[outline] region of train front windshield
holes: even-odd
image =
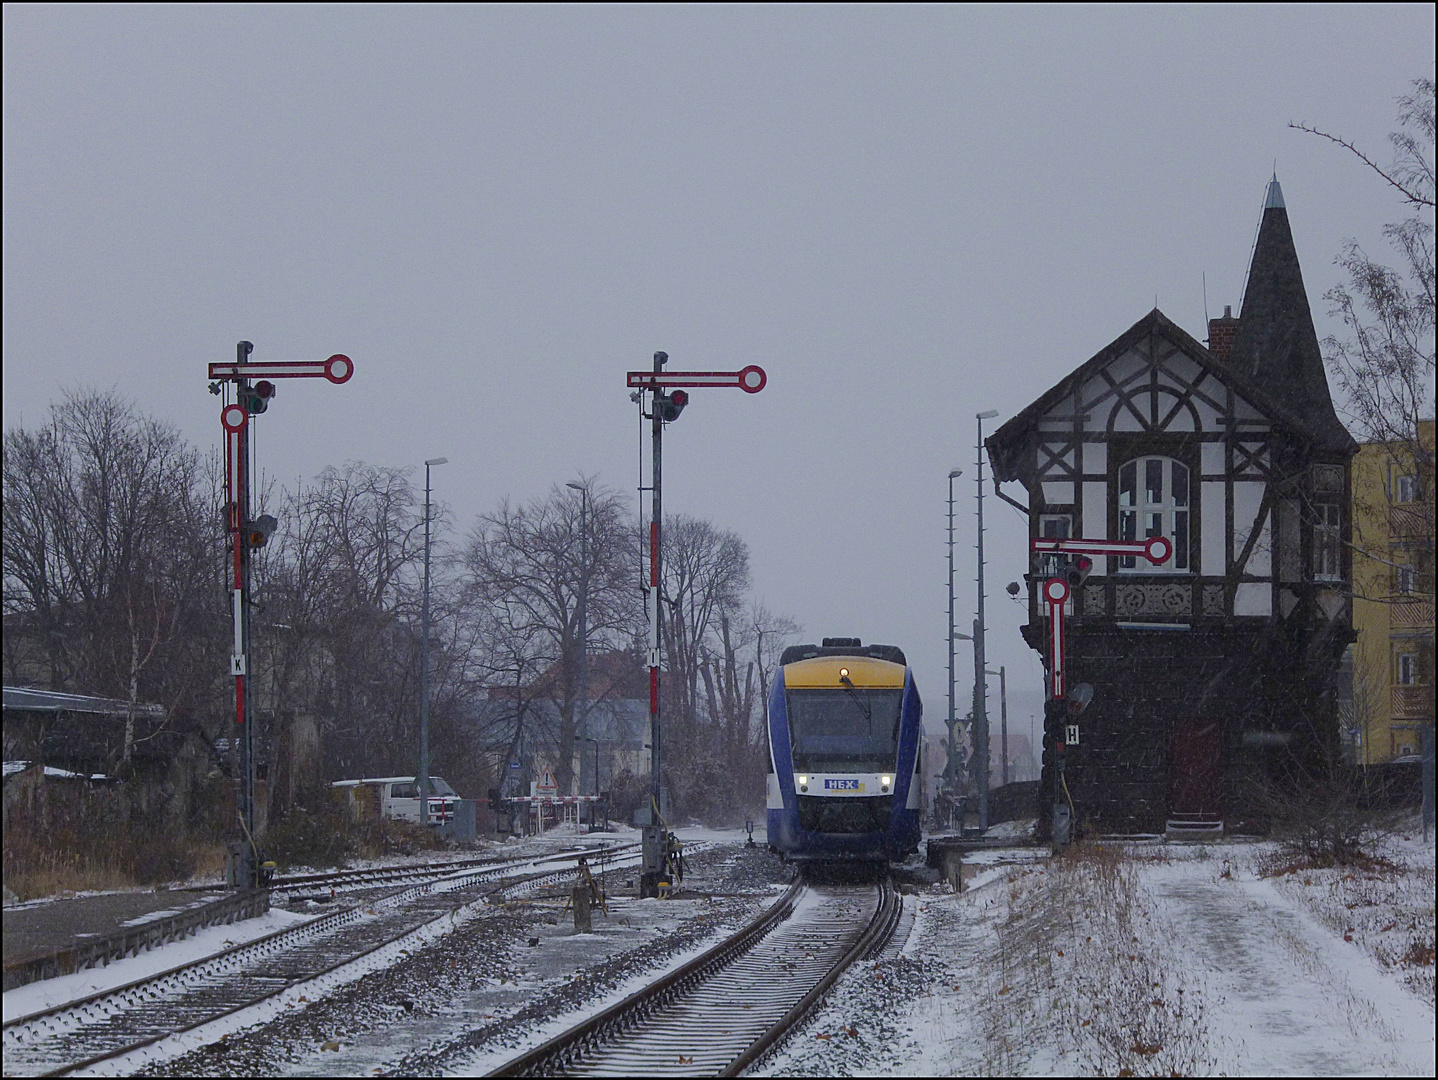
[[[794,768],[804,772],[885,772],[895,770],[903,691],[899,689],[858,689],[794,689],[786,694]]]

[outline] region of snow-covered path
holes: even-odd
[[[1434,1010],[1410,967],[1378,960],[1361,930],[1347,935],[1344,918],[1395,934],[1394,924],[1415,925],[1432,941],[1431,849],[1407,851],[1408,875],[1402,879],[1328,870],[1269,880],[1253,869],[1267,845],[1142,848],[1068,861],[1029,861],[981,870],[964,894],[925,893],[917,897],[914,927],[900,956],[862,964],[838,983],[825,1003],[760,1071],[768,1075],[1052,1075],[1168,1071],[1237,1075],[1435,1075]]]
[[[1346,942],[1283,895],[1269,881],[1236,872],[1228,879],[1217,877],[1213,861],[1177,861],[1150,867],[1144,877],[1162,918],[1172,926],[1177,953],[1207,984],[1209,1037],[1222,1071],[1252,1074],[1321,1076],[1388,1074],[1433,1075],[1435,1068],[1434,1014],[1390,971],[1382,970],[1356,943]]]

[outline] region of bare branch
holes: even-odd
[[[1388,183],[1401,193],[1407,201],[1416,205],[1431,207],[1435,205],[1433,197],[1424,195],[1414,190],[1377,164],[1350,142],[1306,124],[1289,122],[1288,127],[1313,134],[1329,140],[1343,147],[1351,152]]]

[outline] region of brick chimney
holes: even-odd
[[[1225,305],[1223,317],[1209,320],[1208,327],[1208,350],[1220,360],[1227,361],[1230,357],[1240,321],[1231,315],[1231,305]]]

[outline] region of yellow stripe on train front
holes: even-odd
[[[906,667],[899,664],[871,658],[851,656],[827,656],[802,660],[786,665],[783,669],[785,688],[832,688],[841,686],[841,669],[847,669],[854,687],[885,688],[903,688]]]

